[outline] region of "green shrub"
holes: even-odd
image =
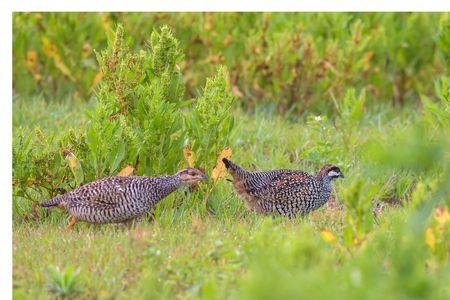
[[[233,116],[230,112],[234,99],[228,83],[228,74],[223,67],[219,68],[217,75],[207,80],[202,95],[195,99],[184,102],[184,90],[183,77],[178,67],[183,57],[179,44],[167,26],[162,27],[160,31],[154,31],[144,49],[137,51],[132,50],[130,39],[124,38],[124,29],[120,24],[114,34],[110,36],[107,48],[97,55],[103,77],[95,94],[97,101],[95,108],[87,112],[88,120],[86,126],[63,131],[57,135],[46,136],[38,128],[35,135],[20,128],[15,133],[13,149],[14,180],[16,196],[37,201],[102,177],[116,174],[127,165],[133,165],[137,174],[156,175],[172,173],[184,166],[183,147],[190,142],[198,158],[198,165],[210,172],[215,164],[218,153],[228,145],[230,133],[233,127]]]
[[[98,177],[117,173],[127,163],[136,166],[139,174],[145,173],[150,174],[175,171],[182,156],[183,137],[182,132],[182,116],[181,109],[183,94],[182,76],[175,66],[182,56],[176,41],[167,27],[162,28],[161,33],[153,32],[150,45],[144,50],[138,51],[132,51],[123,36],[123,28],[119,25],[114,38],[110,40],[108,48],[97,55],[104,78],[100,84],[96,96],[98,103],[94,111],[90,113],[91,120],[87,126],[87,143],[89,147],[89,161],[95,162],[93,167]]]
[[[192,146],[195,153],[202,154],[197,156],[199,165],[204,168],[212,168],[211,161],[214,161],[220,151],[229,145],[230,134],[234,124],[233,112],[231,110],[235,97],[229,92],[230,88],[228,82],[228,74],[225,68],[219,67],[217,75],[211,78],[207,78],[205,86],[201,94],[196,100],[192,112],[186,120],[186,124],[189,134],[188,133],[189,142]]]
[[[34,131],[23,130],[19,128],[15,133],[12,150],[13,158],[13,181],[15,196],[24,197],[35,201],[40,200],[35,194],[46,194],[51,197],[56,195],[63,187],[62,181],[67,177],[67,171],[61,167],[65,164],[56,144],[54,135],[46,135],[38,128]]]

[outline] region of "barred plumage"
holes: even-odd
[[[279,214],[288,217],[292,217],[298,214],[303,215],[317,209],[326,203],[331,195],[332,187],[331,181],[336,178],[344,177],[340,170],[335,166],[328,164],[323,167],[314,177],[305,172],[293,170],[276,170],[261,172],[249,172],[240,167],[227,159],[222,159],[233,179],[233,185],[238,195],[244,198],[248,208],[260,214]]]
[[[124,177],[116,176],[104,178],[80,187],[68,193],[56,197],[46,202],[40,204],[44,207],[56,206],[68,211],[74,219],[98,224],[105,223],[115,223],[129,221],[140,217],[152,210],[157,203],[171,193],[179,188],[183,184],[190,185],[207,178],[205,174],[199,170],[193,168],[189,168],[180,171],[172,176],[163,176],[154,178],[142,176],[132,176]]]

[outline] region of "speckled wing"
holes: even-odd
[[[116,204],[121,202],[124,197],[126,192],[129,185],[133,179],[132,177],[120,177],[116,176],[98,180],[94,182],[87,184],[73,191],[69,195],[71,202],[75,202],[87,204],[95,204],[107,206]]]
[[[70,199],[66,206],[68,210],[76,219],[100,224],[100,223],[121,222],[130,220],[142,216],[150,207],[150,203],[139,201],[143,196],[137,187],[142,179],[138,177],[111,177],[99,180],[81,187],[70,193]]]
[[[311,184],[314,179],[312,176],[304,172],[287,170],[279,170],[276,175],[271,178],[265,185],[248,191],[253,196],[267,202],[282,203],[288,201],[292,201],[292,199],[310,193]]]

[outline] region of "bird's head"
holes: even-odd
[[[316,176],[322,176],[320,177],[326,176],[331,180],[338,178],[344,178],[344,175],[338,167],[334,165],[330,164],[325,164],[327,165],[323,166],[317,174]]]
[[[176,175],[179,179],[182,185],[191,185],[195,184],[200,181],[204,181],[208,179],[207,175],[205,173],[198,169],[194,168],[188,168],[180,170],[176,174]]]

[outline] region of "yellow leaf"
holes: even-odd
[[[85,43],[83,46],[82,51],[82,56],[83,58],[87,58],[91,53],[92,52],[92,48],[90,44],[89,43]]]
[[[365,53],[364,53],[363,57],[364,67],[364,71],[367,71],[371,66],[371,60],[375,53],[374,51],[369,51]]]
[[[103,77],[103,73],[100,71],[95,75],[93,83],[90,89],[91,91],[94,90],[102,79]]]
[[[194,167],[195,163],[195,156],[194,152],[193,152],[191,147],[189,145],[185,147],[184,146],[183,151],[184,157],[187,162],[189,167]]]
[[[431,250],[433,250],[435,249],[435,245],[436,241],[434,233],[432,228],[430,227],[428,227],[426,231],[425,237],[425,241],[428,246],[429,246]]]
[[[133,166],[129,165],[127,166],[120,171],[117,175],[120,176],[124,177],[129,176],[133,173],[135,169],[134,168]]]
[[[27,181],[27,185],[30,186],[34,184],[35,183],[35,179],[33,178],[28,178]]]
[[[42,41],[44,54],[51,58],[53,58],[57,53],[56,46],[50,42],[50,41],[46,36],[42,37]]]
[[[442,226],[448,222],[450,221],[450,215],[448,210],[447,207],[440,206],[435,209],[435,211],[434,216],[437,222]]]
[[[68,149],[67,148],[62,150],[62,154],[68,162],[68,164],[75,179],[78,185],[83,183],[84,177],[84,173],[81,165],[78,161],[77,157]]]
[[[37,82],[40,82],[42,80],[42,76],[41,75],[36,73],[37,74],[33,74],[34,78]]]
[[[242,92],[240,90],[235,84],[232,88],[232,90],[233,94],[239,98],[243,98],[244,96]]]
[[[334,243],[336,240],[336,238],[332,232],[327,228],[323,228],[321,231],[321,236],[324,241],[330,244]]]
[[[67,158],[69,162],[69,166],[73,174],[75,174],[75,169],[77,165],[77,159],[75,155],[71,152],[68,152],[67,156],[66,154],[66,160]]]
[[[56,68],[60,70],[63,74],[73,81],[75,81],[75,79],[72,75],[68,67],[63,63],[61,58],[57,51],[57,47],[53,44],[51,42],[46,36],[42,37],[43,50],[46,55],[50,58],[53,58]]]
[[[224,38],[223,43],[225,47],[229,45],[233,40],[232,36],[229,34]]]
[[[27,50],[27,63],[31,68],[35,67],[37,60],[37,56],[38,56],[37,52],[33,50],[29,50],[28,52]]]
[[[72,75],[69,69],[62,61],[59,56],[60,55],[56,55],[54,58],[55,66],[65,75],[70,79],[73,81],[75,81],[75,79]]]
[[[227,172],[226,168],[222,161],[223,157],[229,159],[231,156],[231,149],[228,147],[224,148],[218,157],[216,164],[216,165],[213,170],[211,175],[213,179],[217,181],[218,180],[227,176]]]
[[[27,50],[27,55],[25,63],[26,66],[29,70],[33,76],[36,81],[39,82],[42,80],[42,76],[38,73],[38,54],[37,52],[33,50],[29,50],[28,52]]]
[[[206,18],[205,22],[204,22],[203,26],[205,30],[211,30],[212,26],[212,17],[207,15]]]
[[[108,32],[110,30],[111,24],[110,26],[109,14],[107,13],[102,13],[102,25],[104,29],[104,30]]]

